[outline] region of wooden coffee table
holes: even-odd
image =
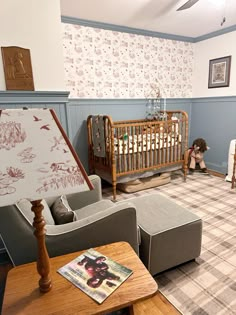
[[[157,291],[157,284],[145,267],[129,244],[125,242],[119,242],[94,248],[104,255],[133,270],[133,274],[100,305],[62,276],[57,271],[58,269],[86,251],[81,251],[61,256],[50,258],[51,268],[52,290],[46,293],[40,293],[38,285],[39,277],[36,268],[35,263],[31,263],[15,267],[9,271],[7,278],[2,310],[2,315],[21,314],[27,315],[38,314],[42,315],[51,314],[65,315],[80,314],[86,315],[97,314],[105,314],[128,306],[131,314],[133,314],[133,304],[137,302],[155,295]]]

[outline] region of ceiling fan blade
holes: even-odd
[[[195,3],[199,1],[200,0],[190,0],[188,1],[183,5],[179,8],[176,10],[179,11],[184,10],[189,8],[193,6]]]

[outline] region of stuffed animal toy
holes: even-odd
[[[194,140],[191,149],[190,147],[188,151],[189,155],[189,173],[192,174],[196,168],[196,164],[198,164],[200,168],[203,173],[207,173],[207,169],[203,158],[204,154],[204,152],[208,150],[209,148],[207,145],[205,140],[201,138],[198,138]]]

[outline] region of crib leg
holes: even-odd
[[[184,182],[186,182],[187,176],[187,169],[184,169]]]
[[[116,182],[114,182],[112,183],[113,193],[113,201],[116,201]]]
[[[185,183],[187,178],[188,164],[189,152],[187,151],[185,151],[184,156],[183,171],[184,177],[184,181]]]

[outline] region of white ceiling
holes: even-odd
[[[112,24],[170,34],[191,37],[196,37],[220,30],[236,24],[236,0],[200,0],[189,9],[181,11],[175,11],[188,0],[61,0],[61,15],[71,17],[93,21]],[[225,16],[226,20],[221,27],[221,22]]]

